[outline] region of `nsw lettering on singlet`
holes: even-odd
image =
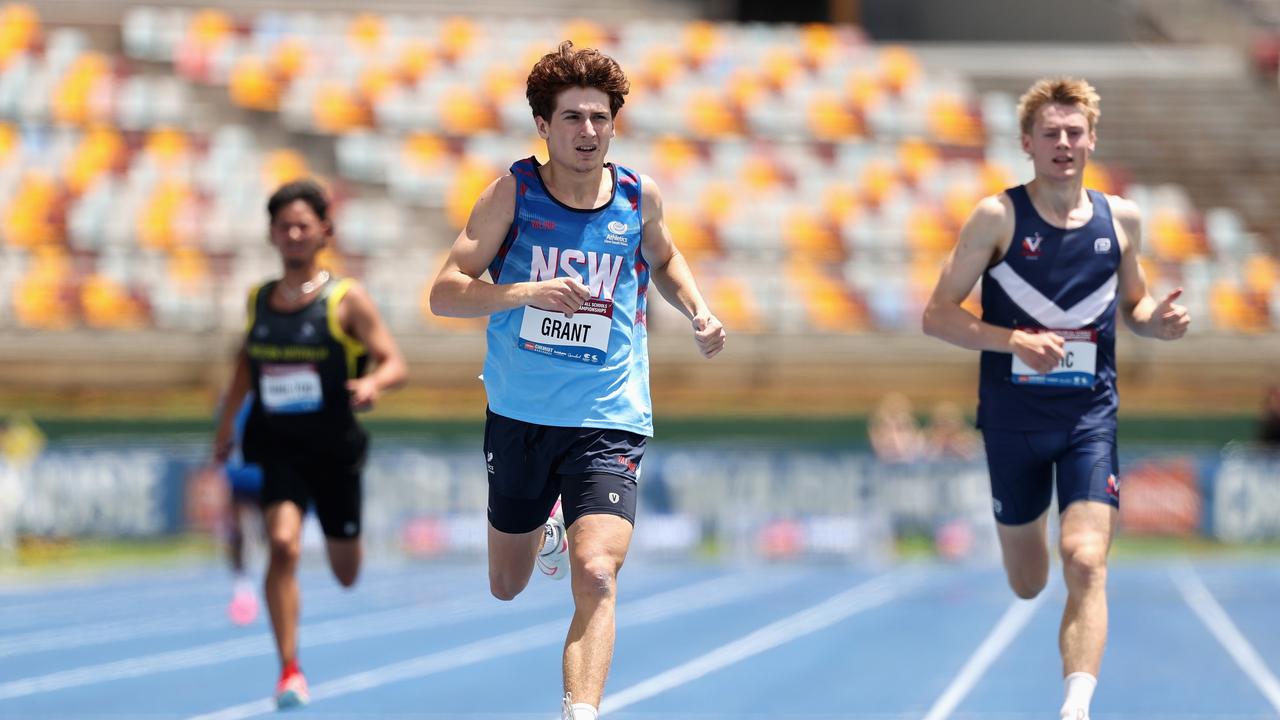
[[[625,258],[621,255],[574,248],[545,247],[533,245],[530,272],[530,282],[553,279],[559,274],[580,280],[589,287],[590,297],[572,316],[532,306],[524,307],[517,344],[520,349],[569,360],[598,365],[603,364],[609,353],[614,306],[613,296]]]

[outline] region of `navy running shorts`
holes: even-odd
[[[529,533],[543,526],[557,498],[561,497],[565,524],[568,528],[581,516],[592,514],[618,515],[634,525],[637,499],[637,481],[647,437],[624,430],[549,426],[529,423],[487,412],[483,449],[487,466],[489,486],[488,521],[499,532],[515,534]]]
[[[996,521],[1006,525],[1021,525],[1037,519],[1050,505],[1056,471],[1059,513],[1063,512],[1072,501],[1089,500],[1119,506],[1119,476],[1115,429],[1110,427],[1055,431],[1038,431],[984,430],[983,435],[990,478]]]

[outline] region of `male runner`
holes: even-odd
[[[490,315],[484,377],[489,404],[484,446],[489,475],[489,571],[491,591],[499,599],[512,600],[528,583],[535,561],[553,578],[565,575],[563,556],[568,552],[575,611],[563,653],[564,691],[563,718],[595,720],[612,656],[615,628],[616,579],[631,540],[639,466],[652,425],[647,356],[646,299],[650,274],[664,297],[689,318],[698,350],[709,359],[724,347],[725,331],[702,298],[686,261],[675,247],[664,221],[661,192],[650,178],[604,160],[629,83],[616,61],[592,49],[576,50],[566,41],[532,67],[526,90],[539,136],[546,141],[549,161],[545,166],[530,158],[517,161],[482,193],[431,290],[431,308],[439,315],[466,317]]]
[[[297,663],[297,630],[300,602],[296,571],[300,555],[302,518],[312,501],[324,533],[329,564],[341,586],[354,585],[360,565],[361,474],[367,450],[367,436],[353,413],[371,407],[383,391],[404,381],[406,369],[399,350],[366,291],[350,279],[336,279],[318,265],[318,254],[332,236],[328,197],[314,181],[296,181],[280,187],[269,200],[270,240],[282,257],[283,277],[254,289],[249,295],[247,333],[226,399],[227,407],[237,407],[250,389],[256,395],[245,430],[243,457],[263,468],[261,498],[270,550],[265,592],[282,668],[276,691],[277,706],[284,708],[307,703],[307,685]],[[233,414],[224,412],[214,442],[215,459],[225,461],[231,446]],[[371,356],[377,368],[366,374],[365,363]]]
[[[924,332],[962,347],[982,351],[978,419],[986,448],[999,537],[1009,583],[1018,597],[1033,598],[1044,588],[1048,576],[1047,513],[1056,476],[1061,530],[1060,547],[1068,596],[1059,634],[1066,690],[1061,718],[1087,720],[1107,633],[1106,560],[1116,522],[1120,487],[1116,449],[1115,319],[1118,312],[1136,334],[1172,341],[1186,333],[1189,321],[1186,308],[1175,303],[1180,287],[1158,302],[1150,296],[1138,259],[1141,246],[1139,209],[1130,201],[1083,188],[1083,172],[1096,143],[1099,96],[1086,81],[1062,78],[1038,80],[1019,102],[1022,147],[1034,163],[1034,180],[982,200],[966,222],[923,315]],[[980,277],[983,281],[981,320],[960,306]]]

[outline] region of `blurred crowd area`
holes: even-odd
[[[534,132],[523,84],[530,65],[563,38],[618,58],[633,83],[609,157],[651,175],[664,189],[668,222],[718,316],[736,333],[916,331],[919,312],[962,223],[978,198],[1031,177],[1020,147],[1013,93],[976,90],[964,73],[926,65],[910,47],[873,43],[854,26],[745,24],[658,20],[611,25],[581,20],[278,12],[235,18],[218,9],[133,8],[124,16],[115,53],[76,28],[47,26],[30,5],[0,5],[0,328],[38,330],[145,328],[186,332],[232,331],[242,326],[245,291],[278,272],[278,260],[266,242],[265,198],[278,184],[302,176],[320,176],[335,195],[336,242],[325,261],[333,270],[363,280],[396,332],[478,332],[484,321],[435,318],[427,309],[427,288],[480,190],[517,158],[546,153]],[[1179,285],[1201,328],[1236,333],[1272,332],[1280,326],[1280,264],[1232,207],[1197,207],[1183,186],[1132,183],[1125,168],[1094,162],[1087,184],[1135,199],[1145,209],[1145,270],[1159,289]],[[663,303],[654,303],[654,331],[683,327]]]

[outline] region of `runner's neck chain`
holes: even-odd
[[[298,300],[314,292],[322,287],[330,280],[331,276],[327,270],[321,270],[311,279],[300,284],[296,289],[289,286],[282,280],[279,284],[279,288],[286,301],[293,302]]]

